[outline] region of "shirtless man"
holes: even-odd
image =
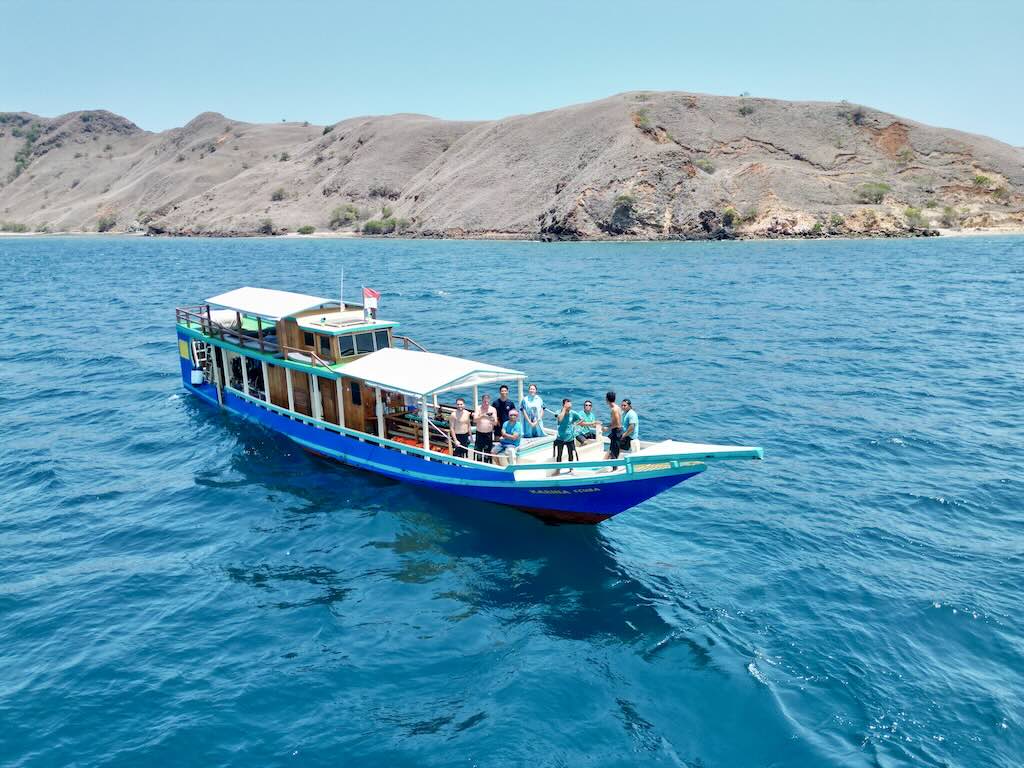
[[[473,414],[473,420],[476,427],[475,453],[474,458],[489,463],[493,463],[491,453],[494,438],[493,434],[497,419],[496,409],[490,404],[490,396],[485,394],[482,398],[480,405]]]
[[[450,432],[454,445],[453,456],[465,458],[468,454],[467,448],[469,444],[470,430],[470,413],[465,408],[465,400],[460,397],[455,400],[455,408],[449,416]]]
[[[604,459],[618,459],[621,449],[620,442],[622,435],[622,412],[620,407],[616,403],[616,394],[613,390],[606,393],[606,402],[610,410],[610,419],[608,436],[609,438],[609,451],[605,454]]]

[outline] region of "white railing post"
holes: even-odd
[[[262,361],[262,367],[264,387],[264,398],[266,402],[271,403],[270,394],[269,368],[266,361]]]
[[[294,393],[291,372],[291,368],[285,365],[286,380],[288,400],[288,411],[295,412]]]

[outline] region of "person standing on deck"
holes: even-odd
[[[455,408],[451,413],[449,419],[451,437],[454,442],[453,456],[464,458],[469,454],[467,450],[469,443],[471,423],[469,411],[465,409],[465,401],[461,397],[456,399]]]
[[[620,408],[616,403],[616,394],[613,390],[606,393],[606,402],[610,410],[609,436],[609,448],[604,457],[606,459],[618,459],[621,448],[620,442],[622,434],[622,412]]]
[[[524,397],[519,406],[525,421],[523,425],[524,437],[544,437],[543,421],[544,401],[538,394],[538,390],[536,384],[529,384],[528,395]]]
[[[583,446],[587,441],[596,439],[596,428],[598,423],[594,414],[592,401],[586,400],[583,406],[584,410],[576,424],[576,434],[575,439],[580,446]]]
[[[639,450],[640,446],[639,441],[639,418],[637,413],[632,407],[630,399],[623,399],[621,407],[623,414],[623,428],[622,437],[620,441],[621,449],[629,451],[634,451]]]
[[[495,456],[506,456],[509,464],[514,464],[516,459],[516,453],[520,444],[523,433],[523,425],[518,422],[518,412],[514,409],[509,412],[508,420],[502,424],[499,444],[494,449]]]
[[[490,396],[485,394],[482,398],[480,405],[474,413],[473,418],[476,427],[475,452],[473,458],[490,463],[494,463],[491,454],[494,438],[493,434],[497,421],[497,414],[495,408],[490,405]]]
[[[497,424],[502,425],[507,421],[510,411],[514,409],[516,405],[508,398],[509,390],[509,386],[502,384],[499,389],[499,398],[492,403],[497,413]]]
[[[557,434],[554,443],[556,454],[556,462],[562,462],[563,446],[567,453],[567,461],[571,462],[575,459],[576,449],[574,438],[575,428],[581,417],[580,413],[572,410],[572,401],[565,397],[562,402],[562,409],[556,414]]]

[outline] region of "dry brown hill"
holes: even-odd
[[[392,231],[442,237],[603,238],[745,237],[915,234],[935,227],[1024,226],[1024,151],[989,138],[925,125],[857,105],[663,92],[635,92],[546,112],[485,122],[456,122],[409,114],[349,119],[328,127],[294,123],[248,124],[204,112],[182,128],[152,134],[109,112],[90,110],[47,119],[24,113],[0,113],[0,221],[10,231],[148,231],[152,233],[233,235],[294,231],[305,225],[324,231]]]

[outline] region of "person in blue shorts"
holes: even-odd
[[[506,456],[509,463],[515,463],[516,452],[523,436],[523,426],[518,420],[518,412],[514,409],[509,412],[508,420],[502,425],[500,437],[498,444],[493,450],[494,456]]]

